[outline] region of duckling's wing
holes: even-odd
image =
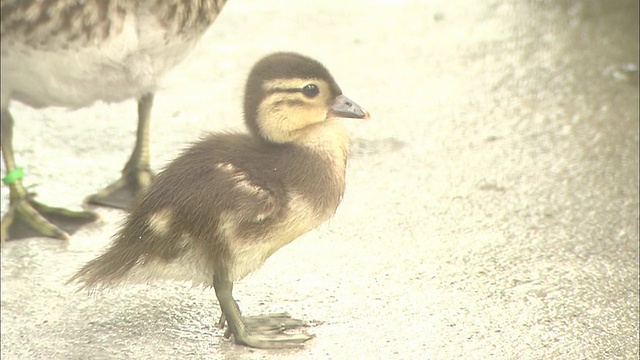
[[[217,172],[216,177],[224,192],[215,194],[220,215],[238,223],[247,222],[256,223],[264,221],[278,213],[286,204],[286,199],[282,185],[277,179],[270,178],[269,174],[244,171],[242,167],[229,162],[221,162],[216,164]]]

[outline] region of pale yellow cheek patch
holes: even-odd
[[[163,209],[153,214],[149,219],[148,223],[150,228],[159,235],[163,235],[167,234],[170,230],[171,221],[172,215],[172,211],[169,209]]]
[[[284,143],[298,140],[297,132],[308,126],[325,120],[329,109],[327,105],[331,91],[330,86],[325,80],[314,78],[287,78],[285,79],[276,79],[265,81],[262,86],[267,95],[262,100],[258,108],[258,115],[256,120],[262,136],[267,140],[278,143]],[[314,97],[307,97],[300,91],[308,84],[315,84],[319,90],[319,94]]]

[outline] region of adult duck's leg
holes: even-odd
[[[303,333],[289,334],[282,331],[288,328],[299,327],[303,322],[291,319],[287,314],[264,315],[245,319],[241,314],[240,310],[232,295],[233,283],[219,276],[214,276],[214,287],[224,318],[219,322],[223,323],[225,319],[230,333],[233,334],[236,343],[257,348],[279,348],[298,347],[304,342],[315,336]],[[290,326],[294,323],[287,324],[289,320],[296,322],[299,326]]]
[[[89,196],[86,201],[92,204],[124,209],[129,209],[136,195],[147,188],[150,184],[153,177],[150,167],[149,142],[149,134],[150,118],[154,95],[151,92],[142,96],[138,101],[138,124],[136,141],[134,149],[130,158],[123,170],[121,178],[96,194]]]
[[[69,235],[87,223],[94,221],[99,217],[95,213],[83,211],[72,211],[67,209],[51,207],[35,201],[22,185],[22,170],[16,166],[13,150],[13,119],[8,109],[2,109],[0,114],[1,130],[1,147],[6,169],[6,174],[2,181],[10,187],[10,205],[2,219],[1,230],[2,241],[29,237],[42,236],[60,239],[68,239]]]

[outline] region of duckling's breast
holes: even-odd
[[[286,215],[276,221],[266,221],[264,226],[253,227],[255,233],[249,233],[244,229],[239,229],[235,234],[237,241],[229,243],[229,252],[232,256],[231,266],[229,268],[229,280],[236,281],[241,279],[254,270],[260,267],[266,260],[270,256],[282,247],[288,244],[300,236],[317,227],[331,216],[325,213],[321,216],[314,211],[308,202],[298,195],[293,194],[287,206]]]

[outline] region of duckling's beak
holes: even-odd
[[[328,118],[332,117],[353,118],[369,119],[370,117],[369,113],[360,106],[345,96],[340,94],[335,100],[327,116]]]

